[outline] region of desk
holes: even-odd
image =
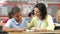
[[[60,30],[55,30],[53,31],[46,31],[34,32],[7,32],[10,34],[58,34],[56,33],[60,34]]]
[[[60,30],[60,23],[54,23],[55,26],[55,30]]]

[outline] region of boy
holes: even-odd
[[[11,11],[12,11],[13,15],[13,18],[8,20],[8,21],[5,25],[4,27],[3,25],[3,31],[8,31],[6,32],[11,31],[22,31],[26,30],[26,25],[27,27],[25,19],[22,18],[22,14],[19,8],[17,7],[13,7]]]

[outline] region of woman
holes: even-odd
[[[60,11],[59,9],[56,13],[54,19],[53,17],[53,22],[56,23],[60,23]]]
[[[58,10],[55,15],[55,18],[53,19],[55,27],[55,30],[60,30],[60,10]]]
[[[34,12],[36,16],[32,19],[31,23],[28,27],[29,29],[37,31],[36,30],[38,31],[43,30],[54,30],[54,26],[53,21],[51,16],[47,14],[47,10],[45,4],[41,3],[37,3],[39,4],[36,4],[34,8]]]
[[[60,10],[57,11],[55,17],[56,15],[56,22],[59,23],[60,23]]]

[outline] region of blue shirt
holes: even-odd
[[[9,20],[8,21],[5,25],[6,27],[11,28],[20,28],[27,27],[27,26],[26,22],[24,18],[22,18],[22,23],[21,24],[17,23],[15,19],[13,18]]]
[[[31,23],[31,18],[29,17],[24,19],[30,23]]]
[[[57,22],[55,16],[53,19],[54,24],[55,23]]]
[[[60,22],[57,22],[56,18],[53,18],[53,22],[56,23],[60,24]]]

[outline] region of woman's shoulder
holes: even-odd
[[[52,18],[52,16],[51,15],[47,15],[46,18]]]
[[[51,20],[52,18],[52,16],[50,15],[46,15],[45,21],[46,20]]]
[[[47,15],[47,17],[51,17],[51,15]]]

